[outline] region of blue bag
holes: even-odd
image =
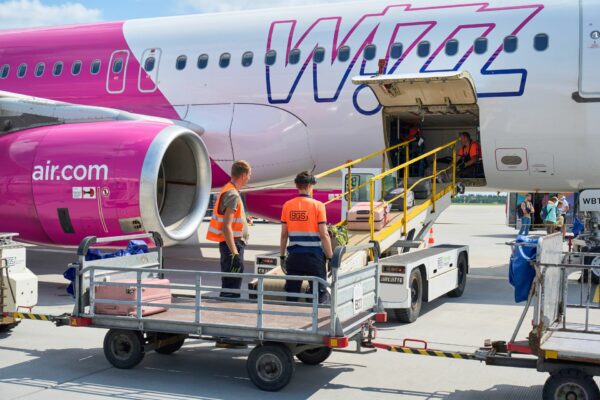
[[[514,298],[517,303],[527,300],[530,292],[531,286],[535,277],[535,269],[529,264],[536,259],[537,247],[521,246],[513,246],[512,254],[510,259],[509,272],[509,282],[515,289]],[[534,237],[524,236],[518,235],[516,243],[523,243],[538,244],[538,238]]]

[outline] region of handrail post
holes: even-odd
[[[437,184],[437,153],[435,153],[434,156],[433,163],[432,194],[432,209],[434,213],[436,210]]]
[[[382,188],[381,194],[381,198],[384,199],[386,193],[385,182],[385,176],[381,181],[381,190]],[[383,153],[382,158],[382,170],[381,168],[382,173],[385,173],[386,171],[386,153]]]
[[[457,156],[456,147],[456,142],[452,147],[452,153],[453,157],[452,162],[452,186],[453,194],[455,197],[457,193],[456,182],[456,172],[457,174],[456,167],[456,161]]]
[[[375,180],[372,178],[370,181],[370,209],[369,218],[370,236],[370,240],[374,240],[375,231],[374,226],[374,198]]]
[[[403,181],[404,187],[403,211],[403,236],[407,236],[407,193],[408,189],[409,165],[408,165],[404,167],[404,177]]]
[[[352,167],[350,166],[348,167],[347,180],[347,194],[348,212],[352,207]]]

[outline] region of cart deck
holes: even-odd
[[[600,364],[600,326],[592,325],[588,327],[589,332],[583,332],[584,324],[567,324],[567,330],[550,330],[542,340],[540,349],[544,352],[547,359],[552,359],[587,363]]]

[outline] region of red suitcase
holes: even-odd
[[[348,230],[370,230],[369,220],[370,210],[370,203],[366,202],[360,202],[362,203],[357,203],[348,211],[347,220],[347,226]],[[376,231],[381,230],[388,222],[388,205],[382,202],[374,202],[374,226]]]
[[[113,286],[97,285],[95,293],[96,299],[130,301],[137,301],[137,293],[136,280],[118,280],[114,283],[128,283],[132,285],[128,287],[120,286]],[[95,312],[97,314],[118,315],[123,316],[132,315],[136,316],[137,308],[134,304],[114,304],[96,303]],[[142,302],[164,304],[171,304],[171,293],[170,288],[152,288],[142,287]],[[150,306],[142,306],[142,316],[146,316],[166,311],[166,307]],[[170,285],[169,279],[144,279],[141,284],[164,285]]]

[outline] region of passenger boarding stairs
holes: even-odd
[[[342,172],[346,175],[344,192],[328,201],[325,205],[344,199],[349,210],[352,205],[352,194],[368,186],[370,207],[369,220],[369,230],[348,230],[349,245],[358,245],[373,241],[379,242],[381,252],[392,251],[402,252],[411,248],[423,247],[431,228],[437,219],[451,204],[451,198],[457,194],[456,175],[456,141],[446,144],[417,157],[410,158],[409,146],[412,141],[407,141],[345,164],[320,174],[315,178],[320,179]],[[352,169],[370,161],[378,157],[382,158],[382,173],[361,184],[351,188]],[[378,202],[384,203],[381,207],[385,207],[399,199],[404,199],[403,211],[389,211],[387,224],[380,230],[375,230],[374,216]],[[416,199],[413,207],[408,208],[405,194],[413,190],[424,181],[430,181],[432,189],[430,197],[422,199]],[[430,174],[423,177],[412,177],[409,184],[409,172],[414,165],[426,159],[432,167]],[[384,195],[393,187],[386,187],[386,180],[391,176],[402,182],[402,192],[396,197],[384,202]],[[342,267],[353,269],[367,264],[365,255],[357,254],[344,260]],[[395,167],[388,168],[388,156],[391,151],[405,150],[405,162]],[[452,162],[442,169],[438,169],[438,155],[452,151]],[[347,226],[347,220],[343,219],[337,226]]]

